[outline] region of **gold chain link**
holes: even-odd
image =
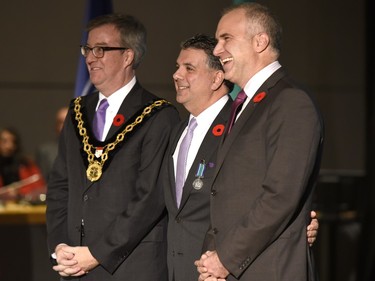
[[[146,116],[150,114],[155,107],[159,107],[165,103],[170,103],[165,100],[158,100],[149,106],[145,107],[142,113],[132,123],[127,125],[123,131],[118,134],[115,141],[111,143],[105,145],[102,149],[101,160],[99,161],[95,160],[95,153],[94,155],[95,148],[89,141],[89,137],[87,134],[87,130],[84,126],[84,121],[82,120],[81,105],[80,106],[81,97],[77,97],[74,101],[75,120],[78,122],[77,126],[80,136],[82,136],[83,149],[87,154],[87,158],[89,165],[95,163],[102,167],[108,158],[108,153],[114,149],[115,149],[116,145],[124,140],[125,135],[133,130],[137,125],[141,123]]]

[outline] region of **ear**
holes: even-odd
[[[131,65],[134,61],[134,51],[131,49],[126,49],[124,52],[123,57],[124,55],[124,64],[127,66]]]
[[[263,52],[269,45],[270,41],[269,36],[265,33],[260,33],[255,36],[255,50],[259,53]]]
[[[214,77],[211,87],[212,90],[214,91],[218,90],[221,85],[223,84],[224,78],[224,72],[220,70],[216,71],[215,72]]]

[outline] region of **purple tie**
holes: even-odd
[[[235,122],[236,117],[242,106],[247,97],[246,93],[245,93],[242,89],[238,94],[231,107],[231,112],[230,117],[228,123],[228,127],[227,134],[229,134]]]
[[[109,105],[107,99],[102,99],[101,101],[94,117],[93,124],[93,131],[95,136],[97,140],[102,140],[103,130],[105,125],[106,115],[106,111]]]
[[[187,157],[189,149],[193,136],[194,131],[197,125],[196,119],[192,118],[189,123],[187,132],[180,145],[180,147],[178,155],[176,171],[176,193],[177,207],[179,207],[182,196],[183,187],[185,182],[186,174],[185,176],[186,168]]]

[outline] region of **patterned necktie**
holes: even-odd
[[[242,90],[238,93],[238,94],[231,107],[231,112],[230,117],[228,123],[228,127],[227,134],[229,134],[235,122],[237,114],[241,109],[243,104],[247,97],[246,93]]]
[[[93,121],[93,131],[95,136],[97,140],[102,140],[103,130],[105,125],[106,117],[106,111],[109,105],[107,99],[102,99],[96,112]]]
[[[182,196],[183,187],[185,182],[186,174],[186,167],[187,157],[189,149],[193,136],[194,131],[197,125],[196,119],[192,118],[189,123],[187,132],[181,143],[179,151],[177,160],[176,175],[176,193],[177,207],[179,207]]]

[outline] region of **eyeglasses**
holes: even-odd
[[[92,47],[92,48],[86,45],[80,45],[81,53],[86,58],[91,50],[93,54],[96,58],[102,58],[104,55],[106,51],[121,50],[125,50],[130,48],[122,47],[104,47],[98,46]]]

